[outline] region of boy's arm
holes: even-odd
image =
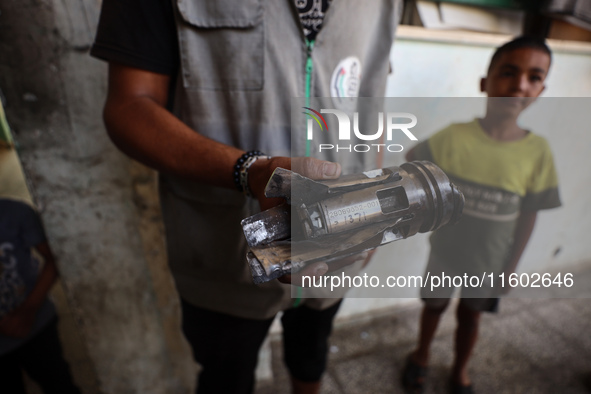
[[[37,312],[42,305],[57,277],[57,267],[51,249],[46,241],[36,246],[37,251],[41,254],[45,262],[43,268],[33,289],[25,301],[14,310],[0,320],[0,334],[15,337],[26,337],[32,328]]]
[[[537,211],[522,211],[518,219],[514,234],[514,240],[509,257],[508,263],[504,272],[508,275],[514,273],[518,263],[528,242],[533,231],[537,216]]]

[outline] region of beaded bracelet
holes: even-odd
[[[260,158],[265,158],[269,159],[270,157],[265,155],[263,152],[257,150],[253,150],[245,153],[238,159],[234,167],[233,175],[235,184],[238,190],[242,192],[247,196],[253,196],[248,186],[248,170],[253,163]]]

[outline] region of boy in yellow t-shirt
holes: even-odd
[[[519,127],[516,119],[544,90],[544,82],[551,63],[551,52],[542,39],[520,37],[499,47],[493,55],[486,77],[481,80],[480,89],[488,95],[485,117],[468,123],[451,125],[415,147],[407,155],[407,160],[429,160],[440,166],[465,195],[466,201],[462,219],[457,225],[444,227],[431,236],[431,250],[427,270],[432,275],[464,275],[513,273],[532,232],[538,210],[560,207],[557,184],[557,177],[550,148],[545,139]],[[489,293],[483,294],[469,288],[463,288],[457,311],[458,326],[456,331],[455,358],[450,382],[452,393],[474,393],[467,371],[468,362],[477,339],[480,315],[482,311],[494,312],[499,300]],[[442,314],[446,308],[454,288],[450,287],[436,294],[422,291],[423,305],[418,346],[409,356],[403,374],[403,385],[408,392],[417,393],[422,391],[426,377],[430,345]]]

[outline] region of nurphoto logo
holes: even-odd
[[[393,139],[395,133],[401,132],[412,141],[417,141],[417,139],[410,130],[417,124],[417,118],[414,114],[402,112],[388,112],[385,116],[383,112],[377,113],[378,124],[377,131],[360,130],[359,121],[360,116],[358,112],[353,112],[353,127],[351,127],[351,121],[350,117],[346,112],[335,109],[320,109],[320,112],[309,107],[302,107],[307,111],[302,113],[308,116],[306,138],[311,142],[314,138],[314,128],[318,129],[322,132],[330,133],[326,119],[322,114],[330,114],[335,115],[338,123],[337,135],[339,143],[335,144],[319,144],[318,149],[319,152],[330,150],[366,153],[373,150],[380,152],[384,150],[393,153],[402,152],[404,148],[402,145],[394,143],[389,144]],[[376,143],[345,144],[350,142],[352,138],[352,133],[357,140],[368,141],[372,141]],[[386,124],[385,141],[384,140],[384,122]]]

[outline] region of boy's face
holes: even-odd
[[[529,48],[519,48],[501,54],[491,66],[487,76],[481,80],[481,91],[486,93],[488,97],[501,97],[514,98],[507,100],[492,100],[495,104],[496,110],[503,112],[507,111],[518,114],[526,108],[541,94],[545,87],[544,82],[549,69],[551,60],[547,53],[537,49]]]

